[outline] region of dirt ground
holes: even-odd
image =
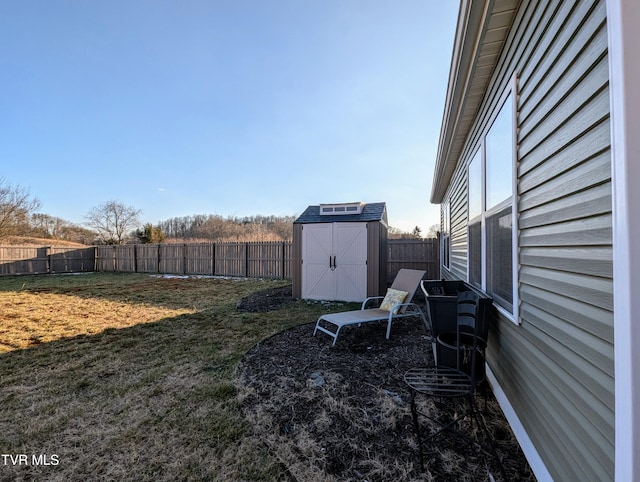
[[[292,301],[292,286],[290,285],[259,291],[247,297],[241,299],[237,302],[236,307],[238,311],[253,312],[261,312],[275,310],[283,306]]]
[[[440,481],[487,480],[531,481],[535,479],[496,401],[489,392],[485,419],[497,448],[506,478],[502,474],[495,459],[466,438],[447,432],[435,438],[427,448],[424,473],[420,469],[417,444],[411,416],[409,391],[402,377],[408,368],[433,364],[429,333],[419,319],[408,318],[394,322],[390,340],[385,339],[386,324],[373,323],[343,328],[335,347],[324,333],[313,336],[314,323],[298,326],[268,338],[251,349],[242,360],[237,373],[237,385],[244,415],[252,425],[255,437],[261,439],[279,459],[291,480],[389,481],[434,480]],[[250,311],[273,310],[291,301],[291,286],[257,293],[238,302],[237,309]],[[445,404],[419,399],[422,409],[435,418],[446,417],[463,409],[462,405]],[[460,429],[477,437],[476,430],[465,421],[460,424]],[[478,404],[484,406],[484,398],[478,394]]]

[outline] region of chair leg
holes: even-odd
[[[491,453],[495,459],[503,479],[504,481],[508,480],[504,471],[504,467],[498,455],[497,450],[490,433],[487,427],[476,403],[473,393],[469,393],[468,399],[471,409],[472,418],[475,419],[490,449]]]
[[[328,328],[323,328],[325,327],[321,326],[320,321],[323,321],[321,317],[317,322],[315,328],[313,332],[313,336],[315,336],[318,330],[332,337],[333,339],[333,346],[336,343],[340,330],[342,326],[338,325],[333,325],[337,327],[337,329],[335,332],[331,332]]]

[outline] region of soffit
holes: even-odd
[[[430,202],[437,204],[442,202],[469,133],[483,99],[501,53],[519,4],[521,0],[461,0],[450,70],[449,81],[434,173]]]

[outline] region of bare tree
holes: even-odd
[[[440,225],[438,224],[434,224],[430,226],[429,226],[426,238],[436,238],[438,237],[438,233],[440,229]]]
[[[158,226],[170,241],[181,240],[206,240],[218,242],[227,241],[268,241],[291,240],[294,216],[257,215],[240,218],[234,217],[225,217],[212,215],[196,215],[173,218],[160,222]]]
[[[95,232],[70,222],[61,218],[52,216],[44,213],[33,213],[30,220],[31,233],[39,237],[51,238],[75,242],[85,244],[90,244],[94,242],[96,236]]]
[[[31,195],[27,189],[17,185],[13,185],[7,182],[4,178],[0,178],[0,237],[13,234],[19,234],[21,228],[28,229],[30,213],[34,211],[40,207],[40,201]]]
[[[101,241],[106,244],[123,244],[127,233],[132,231],[139,227],[140,223],[139,217],[142,211],[138,210],[131,206],[127,206],[117,200],[112,200],[93,208],[86,216],[87,224],[96,231]]]
[[[74,224],[64,225],[61,229],[60,239],[79,243],[87,245],[91,244],[95,242],[95,234],[93,231]]]
[[[40,235],[45,237],[60,238],[63,229],[71,224],[63,219],[43,213],[35,213],[31,215],[30,225],[34,234]]]

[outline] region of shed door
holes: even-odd
[[[334,249],[336,256],[335,282],[336,286],[336,300],[361,302],[367,297],[367,228],[365,223],[334,223]]]
[[[327,300],[334,299],[335,290],[333,278],[333,273],[330,268],[331,258],[333,254],[333,226],[331,223],[313,224],[304,225],[302,231],[302,299]]]
[[[367,290],[367,231],[365,223],[321,223],[304,225],[302,232],[302,297],[306,299],[352,301],[362,301],[366,298]]]

